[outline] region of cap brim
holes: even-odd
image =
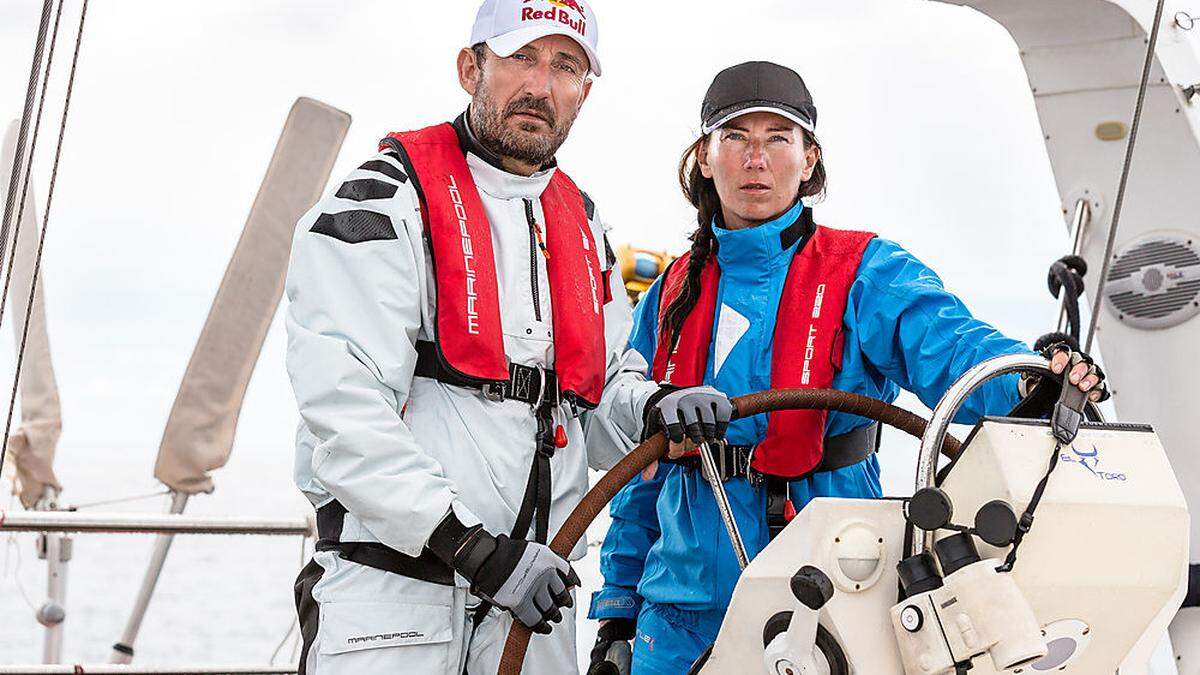
[[[785,117],[811,133],[815,132],[815,125],[797,114],[782,107],[766,104],[756,104],[749,107],[732,110],[723,115],[714,122],[703,125],[702,134],[708,134],[740,116],[758,112],[770,112]]]
[[[589,61],[589,70],[597,76],[601,76],[601,68],[599,60],[591,46],[569,27],[547,22],[542,24],[526,27],[490,39],[485,42],[491,50],[501,57],[508,57],[524,46],[542,37],[550,35],[563,35],[577,42],[584,51]]]

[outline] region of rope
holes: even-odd
[[[1133,155],[1143,110],[1150,74],[1152,67],[1164,9],[1165,0],[1158,0],[1153,24],[1147,48],[1129,140],[1127,147],[1111,224],[1109,230],[1099,279],[1091,309],[1091,319],[1084,348],[1084,352],[1090,352],[1096,332],[1102,298],[1112,260],[1114,246],[1131,166]]]
[[[101,506],[105,506],[132,502],[171,494],[171,490],[167,489],[145,494],[119,498],[104,500],[72,505],[69,510],[74,511]]]
[[[6,538],[4,546],[3,566],[0,570],[0,581],[7,579],[11,576],[12,580],[23,600],[30,610],[36,614],[37,609],[24,586],[23,581],[20,575],[22,556],[18,541],[18,533],[13,532]],[[8,510],[12,509],[16,497],[14,493],[9,499]],[[0,508],[0,526],[3,522],[6,510]],[[15,552],[15,565],[10,566]]]
[[[3,218],[0,222],[0,258],[7,250],[7,243],[20,168],[23,157],[25,141],[28,131],[29,118],[32,112],[37,76],[41,69],[41,60],[48,28],[52,0],[45,0],[39,26],[23,111],[18,136],[5,204]]]
[[[88,0],[83,0],[80,14],[80,18],[68,82],[48,190],[47,199],[29,291],[29,300],[26,310],[10,400],[2,443],[0,447],[0,466],[7,449],[25,350],[28,336],[29,326],[44,250],[45,241],[57,178],[68,116],[82,40],[88,4]]]
[[[24,170],[20,197],[15,219],[15,228],[12,234],[12,255],[8,257],[3,290],[0,294],[0,326],[2,323],[15,262],[17,245],[20,235],[24,211],[31,179],[34,158],[40,132],[47,90],[53,63],[64,0],[59,0],[51,33],[51,39],[46,58],[46,65],[43,77],[33,132],[30,140],[29,151]],[[14,164],[13,173],[13,181],[17,176],[17,168]],[[7,235],[1,235],[0,240],[7,241]]]

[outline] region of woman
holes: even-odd
[[[845,413],[808,411],[760,415],[728,422],[728,397],[788,386],[830,387],[891,401],[903,386],[931,407],[957,377],[978,363],[997,355],[1029,352],[1025,345],[975,318],[930,269],[898,245],[870,234],[818,227],[802,199],[822,196],[827,179],[815,130],[816,108],[799,74],[775,64],[754,61],[724,70],[713,81],[702,108],[703,134],[682,156],[679,180],[698,217],[691,250],[654,283],[637,308],[630,343],[652,365],[650,375],[664,386],[645,406],[646,434],[664,427],[670,439],[670,462],[653,467],[619,494],[611,506],[613,522],[601,552],[605,587],[593,595],[590,617],[603,620],[592,663],[600,664],[613,641],[634,638],[633,675],[679,675],[714,641],[740,572],[710,489],[690,452],[697,441],[725,438],[724,483],[750,556],[762,550],[787,517],[816,497],[876,498],[882,496],[876,450],[879,430],[868,420]],[[972,423],[985,414],[1006,414],[1021,400],[1016,376],[994,380],[968,399],[956,422]],[[1060,343],[1050,348],[1056,373],[1073,364],[1069,380],[1097,401],[1104,395],[1103,376],[1087,357]]]

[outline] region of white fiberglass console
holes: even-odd
[[[697,671],[706,675],[763,672],[781,675],[953,675],[971,667],[970,674],[1054,672],[1083,675],[1141,672],[1178,608],[1186,588],[1189,520],[1184,498],[1158,437],[1149,426],[1085,422],[1071,442],[1058,442],[1046,422],[988,418],[975,427],[958,458],[935,489],[932,462],[949,419],[972,388],[996,374],[1039,366],[1037,357],[996,358],[964,376],[939,404],[922,445],[918,500],[817,499],[807,506],[743,572],[715,645]],[[930,534],[911,525],[929,517],[930,503],[948,524]],[[1009,570],[1011,536],[1020,521],[1028,525]],[[1045,486],[1031,519],[1023,517],[1044,478]]]

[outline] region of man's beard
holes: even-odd
[[[525,95],[511,102],[500,110],[481,79],[472,102],[470,120],[473,132],[484,147],[500,156],[510,158],[530,165],[543,166],[550,162],[566,138],[574,121],[574,114],[569,118],[559,119],[546,99]],[[550,136],[537,133],[532,125],[520,124],[515,131],[505,123],[511,116],[520,112],[536,113],[550,129]]]

